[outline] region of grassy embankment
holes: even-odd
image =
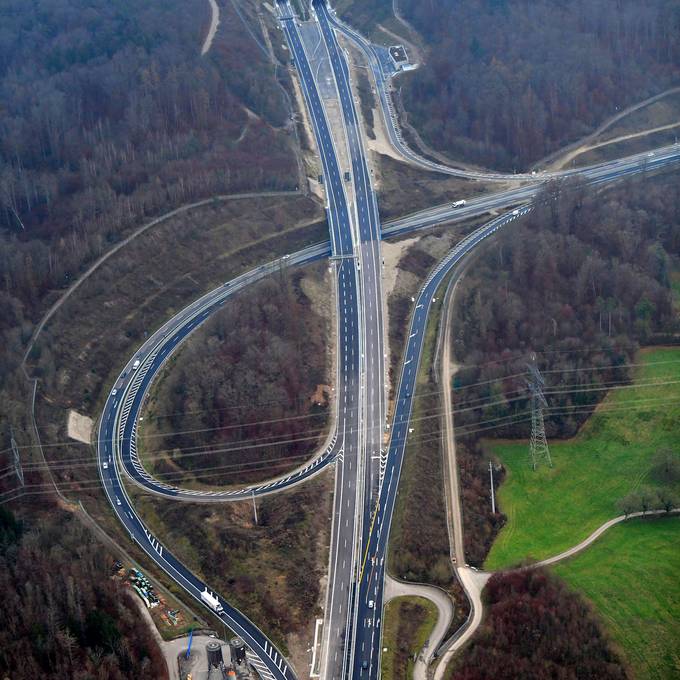
[[[623,118],[608,128],[599,136],[589,144],[598,144],[629,135],[675,124],[680,122],[680,94],[672,94],[638,110]],[[646,135],[616,142],[585,152],[575,158],[574,165],[582,166],[631,154],[655,147],[674,142],[680,134],[680,125]]]
[[[413,659],[420,651],[437,621],[437,610],[435,605],[428,600],[418,597],[400,597],[392,600],[386,605],[384,613],[383,641],[382,666],[382,680],[405,680],[412,677],[414,663]]]
[[[392,526],[389,559],[389,572],[402,580],[431,583],[450,589],[454,582],[450,562],[444,493],[432,493],[433,488],[443,489],[443,471],[438,418],[425,418],[439,409],[439,396],[432,375],[437,332],[441,310],[441,292],[430,311],[416,385],[412,415],[413,431],[407,442]],[[429,236],[412,245],[403,253],[399,262],[395,287],[388,298],[390,363],[393,395],[397,390],[403,352],[408,338],[408,324],[419,289],[431,268],[449,251],[453,244],[449,236]]]
[[[657,520],[636,520],[614,527],[587,550],[571,560],[555,567],[554,571],[570,585],[588,597],[602,618],[612,637],[619,646],[638,680],[666,680],[680,677],[680,653],[677,648],[680,637],[680,587],[677,576],[680,571],[680,518],[666,518]]]
[[[680,414],[680,348],[659,348],[640,351],[634,387],[611,391],[577,436],[568,441],[551,442],[552,468],[543,465],[533,472],[528,460],[527,441],[488,443],[488,449],[505,465],[507,477],[498,494],[499,506],[509,519],[491,550],[485,564],[487,569],[506,567],[528,558],[541,559],[560,552],[580,542],[605,521],[619,514],[616,504],[619,499],[642,486],[653,486],[655,482],[649,475],[654,454],[661,448],[677,449],[680,436],[678,421]],[[665,383],[650,387],[653,382]]]

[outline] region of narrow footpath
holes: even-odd
[[[209,0],[211,11],[211,20],[208,32],[205,38],[201,51],[202,56],[206,54],[210,50],[220,22],[220,12],[216,0]]]
[[[443,652],[434,672],[434,680],[439,680],[444,677],[449,663],[455,654],[475,633],[482,621],[483,614],[482,591],[491,574],[476,571],[466,566],[464,548],[462,512],[460,498],[458,467],[456,454],[451,387],[453,368],[451,356],[451,318],[456,290],[464,274],[464,272],[451,281],[445,295],[442,318],[439,332],[443,339],[440,349],[440,386],[443,404],[443,436],[447,509],[452,555],[453,568],[469,599],[470,613],[467,620],[452,639],[447,649]]]

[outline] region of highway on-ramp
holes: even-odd
[[[117,435],[120,425],[121,412],[117,407],[117,400],[115,395],[108,398],[100,421],[98,435],[99,449],[98,466],[104,489],[114,511],[133,541],[167,574],[193,598],[202,604],[201,593],[210,587],[196,576],[157,539],[148,529],[137,514],[123,486],[118,467],[114,460],[119,454],[120,440]],[[295,676],[288,663],[262,631],[240,611],[230,605],[222,595],[216,593],[223,608],[222,612],[212,611],[226,626],[244,639],[250,650],[250,660],[262,677],[268,680],[292,680]]]
[[[280,5],[282,25],[298,68],[303,92],[312,119],[324,173],[331,241],[256,268],[206,295],[166,323],[133,355],[106,402],[99,426],[98,465],[105,491],[115,512],[131,537],[161,569],[198,601],[206,585],[186,568],[146,527],[136,513],[122,485],[121,468],[133,481],[156,494],[183,500],[228,501],[279,491],[305,480],[334,460],[337,464],[330,584],[324,649],[343,652],[329,680],[339,668],[340,677],[378,677],[384,566],[389,530],[408,431],[416,375],[429,308],[436,288],[450,270],[483,240],[517,217],[512,212],[487,224],[459,244],[428,279],[416,303],[398,391],[388,454],[381,457],[377,489],[370,457],[375,445],[375,432],[382,431],[385,407],[381,395],[384,375],[382,336],[366,351],[370,330],[382,334],[382,303],[380,292],[379,222],[345,64],[329,28],[323,7],[317,14],[330,53],[341,102],[352,163],[356,215],[351,215],[330,128],[289,5]],[[195,491],[168,485],[152,477],[141,465],[136,452],[137,422],[151,382],[171,353],[233,294],[279,268],[311,261],[333,255],[338,324],[337,420],[331,445],[303,467],[268,483],[221,491]],[[535,184],[469,201],[465,207],[439,206],[391,223],[382,232],[383,238],[454,220],[468,219],[488,211],[533,200],[539,187]],[[219,618],[246,641],[252,651],[252,661],[264,678],[293,678],[294,671],[257,626],[219,596],[224,609]],[[680,160],[680,147],[673,146],[580,170],[591,183],[609,182],[638,172],[665,169]],[[368,300],[375,304],[375,317],[367,321]],[[362,393],[362,384],[372,390],[372,400]],[[358,575],[358,596],[351,596]],[[342,637],[349,630],[351,646]],[[348,648],[356,652],[349,657],[344,653]],[[375,496],[376,503],[363,502]]]
[[[356,542],[362,528],[367,413],[365,395],[365,355],[364,346],[366,337],[365,272],[360,272],[364,256],[363,244],[357,234],[356,214],[350,212],[345,186],[354,188],[340,171],[335,139],[329,128],[326,113],[292,9],[288,2],[279,2],[278,7],[281,23],[297,69],[298,77],[314,130],[318,149],[323,161],[326,195],[335,197],[336,203],[343,205],[342,220],[330,225],[332,234],[337,227],[353,245],[333,255],[338,273],[343,277],[339,285],[351,285],[351,297],[345,301],[339,299],[338,313],[350,319],[352,333],[339,343],[351,362],[343,376],[345,393],[337,402],[338,438],[343,438],[342,452],[337,458],[331,546],[329,561],[329,586],[327,594],[323,635],[322,675],[330,680],[345,677],[347,661],[345,639],[352,620],[355,576],[361,548]],[[355,192],[356,205],[366,197]],[[340,327],[347,331],[347,321],[340,319]]]
[[[467,200],[464,206],[454,207],[452,203],[446,203],[419,211],[407,216],[387,222],[384,226],[382,233],[384,239],[408,234],[421,229],[472,218],[490,211],[498,210],[534,200],[540,191],[548,186],[547,180],[542,182],[476,197]],[[643,173],[651,173],[668,170],[680,164],[680,144],[676,143],[649,151],[581,168],[573,172],[569,176],[578,176],[582,181],[591,186],[596,186],[617,181]]]
[[[435,300],[435,294],[439,286],[461,261],[484,241],[529,211],[532,207],[522,207],[495,219],[477,229],[456,245],[429,275],[419,292],[411,318],[396,400],[384,480],[372,521],[368,543],[365,550],[359,575],[359,606],[358,625],[356,631],[356,653],[354,666],[350,678],[380,678],[380,649],[382,629],[382,611],[384,595],[385,562],[391,525],[405,449],[411,428],[409,426],[418,371],[423,348],[429,311]]]

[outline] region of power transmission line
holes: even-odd
[[[260,448],[269,448],[317,440],[325,432],[325,428],[300,431],[295,438],[276,439],[277,434],[231,442],[223,446],[207,446],[203,444],[182,448],[182,456],[186,458],[245,451]],[[676,384],[680,381],[655,381],[647,383],[608,383],[592,388],[585,386],[592,384],[574,384],[575,389],[565,389],[544,391],[544,395],[575,394],[592,391],[605,391],[617,389],[633,389],[664,386]],[[527,399],[523,390],[519,396],[510,399],[488,400],[470,406],[471,402],[463,402],[463,407],[454,407],[453,414],[460,414],[482,410],[497,406],[507,406]],[[444,413],[440,407],[423,412],[425,414],[411,420],[412,424],[440,417]],[[645,399],[627,399],[625,403],[643,403],[648,402],[677,403],[672,399],[650,397]],[[147,460],[163,459],[167,453],[174,451],[175,447],[155,450],[146,456]],[[152,435],[148,438],[212,431],[222,428],[208,428],[200,430],[191,430],[175,433],[171,432]],[[568,406],[566,411],[579,412],[592,410],[593,404]],[[71,458],[63,463],[67,465],[75,465],[80,461],[91,462],[93,458],[89,457]],[[44,444],[44,448],[55,448],[61,446],[73,446],[73,441]],[[481,422],[498,422],[515,416],[509,415]],[[555,407],[547,407],[547,415],[559,415]],[[23,466],[24,470],[30,470],[35,464],[29,463]],[[13,465],[0,470],[0,472],[11,470]],[[19,448],[33,448],[32,444]],[[59,461],[54,463],[59,468]]]
[[[456,436],[468,436],[492,431],[501,427],[531,422],[531,411],[528,410],[501,418],[456,428]],[[20,496],[53,493],[53,488],[51,483],[28,485],[22,489],[7,490],[3,495],[16,494],[12,497],[0,497],[0,504],[15,500]],[[156,476],[161,480],[180,477],[186,475],[191,476],[197,481],[216,477],[223,467],[231,468],[233,466],[219,466],[214,468],[205,468],[192,472],[178,472],[160,473]],[[101,481],[98,477],[80,480],[58,481],[59,487],[66,491],[83,492],[101,489]],[[407,439],[409,444],[424,444],[441,441],[441,430],[435,430],[424,435],[405,434],[400,443]],[[561,408],[553,407],[548,407],[552,415],[566,414],[576,409],[587,410],[584,406]],[[615,406],[608,408],[600,408],[598,412],[633,410],[640,410],[638,405],[631,406]],[[248,472],[264,469],[269,470],[276,466],[276,462],[252,468]],[[673,400],[669,403],[679,404],[680,400]],[[478,427],[484,423],[493,423],[484,427]],[[97,462],[91,460],[91,466],[96,466]],[[629,400],[636,405],[639,400]],[[251,482],[256,485],[261,482]],[[668,403],[666,399],[661,403]]]
[[[532,354],[532,361],[528,366],[530,377],[528,384],[531,393],[532,415],[532,424],[530,442],[530,455],[533,469],[535,470],[539,461],[545,460],[550,467],[552,467],[552,462],[548,445],[545,433],[545,427],[543,415],[543,408],[548,406],[543,393],[544,381],[536,364],[536,355]]]

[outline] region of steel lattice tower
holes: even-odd
[[[541,460],[545,460],[550,468],[552,466],[552,462],[546,437],[543,413],[543,408],[548,406],[543,393],[544,381],[536,364],[536,355],[532,354],[531,359],[532,363],[528,365],[530,380],[527,381],[529,389],[531,393],[532,425],[530,443],[530,454],[532,466],[534,471]]]

